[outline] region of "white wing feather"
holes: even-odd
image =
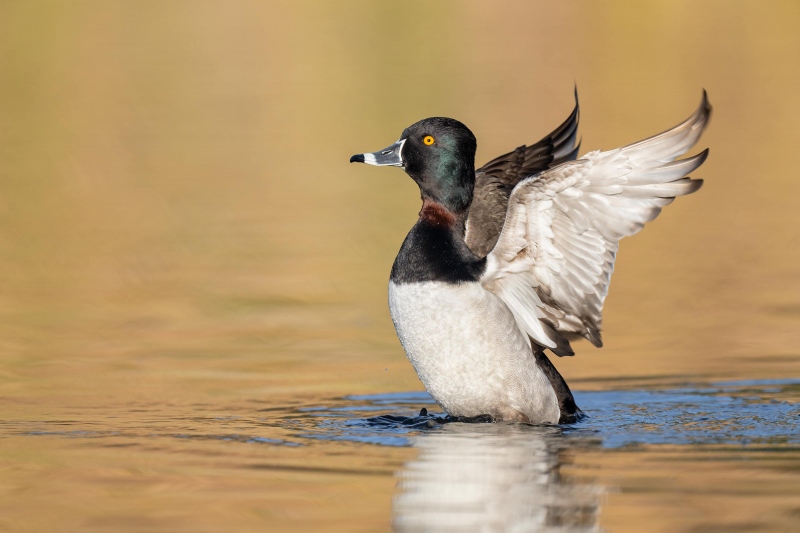
[[[511,310],[520,328],[542,346],[571,353],[563,333],[578,333],[600,347],[601,341],[602,310],[620,240],[639,231],[676,197],[696,191],[703,182],[684,177],[703,163],[709,150],[687,159],[675,161],[696,143],[709,120],[711,109],[704,91],[702,103],[694,114],[676,127],[656,136],[615,150],[591,152],[580,159],[560,165],[524,180],[516,186],[510,197],[505,223],[497,244],[487,257],[486,269],[480,281],[486,289],[498,295]]]

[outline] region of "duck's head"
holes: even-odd
[[[476,139],[470,130],[460,122],[453,119],[441,117],[434,117],[422,120],[407,128],[396,143],[377,152],[352,155],[349,162],[361,162],[378,166],[401,166],[418,185],[424,202],[435,202],[455,214],[466,213],[471,202],[475,180],[474,163],[476,148]]]

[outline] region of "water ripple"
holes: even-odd
[[[733,445],[766,444],[800,444],[800,406],[796,402],[800,388],[800,380],[759,380],[715,383],[707,386],[677,388],[665,390],[625,390],[575,393],[576,401],[589,416],[578,423],[557,427],[555,432],[564,437],[595,437],[605,449],[644,444],[720,444]],[[463,422],[445,416],[426,393],[414,392],[367,396],[351,396],[343,399],[339,405],[310,407],[304,411],[317,415],[312,424],[304,423],[300,433],[303,438],[360,442],[391,446],[409,446],[410,438],[422,432],[438,431],[446,424]],[[377,410],[389,411],[376,416],[366,417],[362,414]],[[421,407],[425,409],[424,414],[416,414]],[[519,428],[534,427],[518,424]]]

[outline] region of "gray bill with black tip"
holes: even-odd
[[[403,166],[401,154],[402,149],[405,139],[402,139],[386,148],[377,152],[352,155],[349,162],[359,162],[377,166]]]

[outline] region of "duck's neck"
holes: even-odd
[[[418,220],[406,238],[392,268],[391,279],[395,284],[433,281],[456,284],[478,280],[485,267],[485,260],[475,256],[467,246],[464,240],[464,232],[467,210],[455,212],[437,202],[425,197]]]
[[[443,204],[429,198],[423,198],[423,204],[419,214],[419,221],[431,226],[441,228],[448,228],[454,231],[463,238],[465,225],[468,212],[468,208],[455,212],[447,207]]]
[[[419,186],[423,202],[423,211],[420,213],[421,217],[426,210],[438,206],[458,217],[465,219],[473,198],[475,178],[474,162],[454,156],[450,157],[442,157],[436,165],[419,173],[412,169],[406,170]]]

